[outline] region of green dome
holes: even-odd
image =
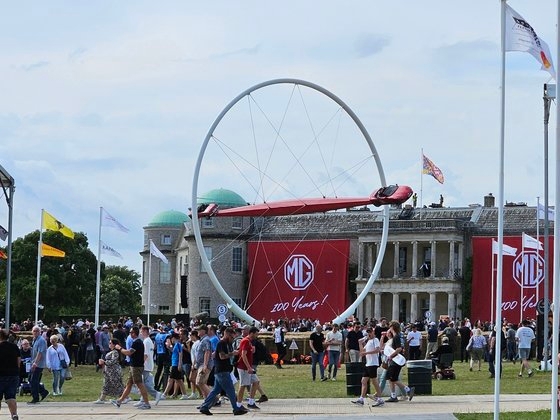
[[[186,214],[179,211],[171,210],[165,211],[160,213],[156,215],[148,225],[148,226],[152,227],[159,226],[182,226],[185,221],[190,220]]]
[[[239,195],[233,191],[220,188],[222,189],[215,189],[207,192],[203,194],[198,198],[197,203],[198,205],[203,204],[217,204],[221,208],[227,208],[238,207],[247,205],[247,202]]]

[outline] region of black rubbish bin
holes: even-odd
[[[415,387],[415,394],[428,395],[432,394],[432,360],[415,360],[407,362],[408,376],[408,385],[411,387]]]
[[[350,362],[345,364],[346,371],[347,393],[348,396],[357,396],[361,395],[361,380],[363,376],[364,370],[364,362]]]

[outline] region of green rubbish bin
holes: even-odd
[[[408,376],[408,385],[411,387],[415,387],[415,394],[426,395],[432,395],[432,360],[415,360],[407,362]]]
[[[364,370],[364,362],[350,362],[345,364],[346,371],[347,393],[348,396],[357,396],[361,395],[361,380],[363,376]]]

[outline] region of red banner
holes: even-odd
[[[537,314],[536,309],[538,301],[544,298],[544,251],[535,249],[527,246],[539,247],[533,243],[529,243],[526,239],[526,247],[522,249],[522,237],[504,237],[504,247],[502,285],[502,317],[513,323],[518,323],[524,318],[536,318]],[[473,267],[471,313],[471,321],[477,320],[488,321],[495,318],[496,306],[495,308],[497,276],[497,240],[493,252],[492,237],[473,237],[472,241],[473,251]],[[553,289],[553,237],[549,237],[549,262],[548,266],[549,292],[549,301],[551,301]],[[538,239],[543,244],[543,237]],[[492,310],[495,316],[490,316]],[[513,250],[506,247],[516,248]]]
[[[318,319],[322,322],[332,320],[347,308],[349,240],[329,240],[322,241],[248,242],[249,290],[247,312],[257,319],[277,320],[281,318],[307,318]]]

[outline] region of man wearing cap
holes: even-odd
[[[449,341],[448,337],[444,336],[443,336],[441,340],[441,346],[437,348],[438,349],[430,354],[432,361],[432,372],[436,373],[436,369],[440,359],[440,355],[448,353],[453,353],[453,349],[450,344]]]
[[[367,336],[360,340],[360,356],[365,356],[366,360],[365,368],[361,382],[361,394],[358,400],[352,401],[353,404],[364,405],[364,400],[366,395],[370,397],[374,400],[373,407],[382,406],[384,405],[384,401],[381,397],[381,391],[377,377],[377,372],[379,367],[380,341],[374,336],[374,331],[370,326],[366,330]],[[372,382],[377,393],[373,395],[367,394],[367,388],[370,381]]]
[[[427,346],[425,359],[429,359],[431,358],[431,354],[437,350],[438,344],[437,342],[438,338],[438,331],[435,321],[434,323],[433,321],[429,323],[428,334]]]

